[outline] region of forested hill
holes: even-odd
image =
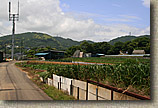
[[[109,41],[110,44],[113,45],[115,44],[113,43],[120,42],[125,42],[133,40],[137,38],[144,37],[150,38],[150,35],[144,35],[140,36],[122,36]]]
[[[61,37],[53,37],[47,34],[41,33],[32,32],[28,32],[26,33],[16,34],[15,37],[15,46],[21,46],[21,40],[22,42],[22,43],[25,48],[30,47],[28,48],[39,47],[46,47],[48,46],[52,48],[56,48],[58,50],[65,50],[70,47],[72,46],[79,45],[84,41],[75,41],[71,39],[66,38],[68,39],[66,39]],[[124,42],[132,40],[138,37],[135,36],[121,36],[123,37],[119,37],[108,42],[112,45],[114,45],[115,42]],[[8,45],[10,44],[11,46],[11,40],[12,36],[11,35],[7,35],[7,36],[0,37],[0,49],[4,49],[4,45],[6,44]],[[149,34],[144,36],[138,36],[141,37],[148,37],[150,38]],[[92,41],[86,41],[89,43],[95,43]]]
[[[21,44],[21,40],[23,43],[22,42],[23,46],[31,48],[34,47],[47,47],[47,46],[61,50],[62,50],[75,45],[79,45],[80,43],[80,42],[72,40],[73,39],[65,39],[61,37],[53,37],[47,34],[32,32],[27,32],[29,33],[16,34],[15,37],[15,46],[20,46]],[[7,36],[0,37],[0,49],[2,45],[7,44],[11,44],[11,37],[12,37],[11,35],[7,35]]]

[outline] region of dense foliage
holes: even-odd
[[[132,54],[133,50],[145,50],[146,54],[150,54],[150,38],[146,37],[139,37],[141,38],[137,38],[131,41],[124,42],[124,43],[119,41],[119,42],[114,43],[114,45],[110,45],[108,42],[104,42],[92,43],[92,44],[85,41],[79,45],[77,46],[73,46],[69,48],[68,47],[67,54],[68,56],[72,56],[75,51],[78,50],[79,50],[85,53],[91,53],[95,55],[95,54],[99,53],[107,55],[115,55],[120,54],[120,51],[124,52],[122,53]]]
[[[71,39],[65,39],[61,37],[53,37],[49,35],[43,33],[29,32],[28,33],[16,34],[15,37],[15,53],[19,53],[21,52],[29,57],[34,57],[34,54],[40,51],[48,50],[52,49],[61,50],[66,50],[66,55],[71,57],[76,50],[80,50],[86,53],[94,53],[92,54],[101,53],[109,55],[118,54],[119,54],[120,49],[121,50],[125,52],[127,51],[130,55],[134,49],[142,49],[146,51],[146,53],[150,53],[150,37],[149,35],[136,37],[134,36],[124,36],[114,39],[109,42],[97,42],[97,43],[90,41],[80,41],[82,42],[75,41]],[[11,54],[11,35],[7,35],[7,36],[0,37],[0,48],[4,53],[6,50],[7,54]]]

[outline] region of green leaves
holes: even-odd
[[[114,86],[118,87],[122,87],[126,88],[130,86],[135,87],[137,87],[141,89],[145,89],[149,91],[150,89],[150,63],[147,62],[143,63],[136,59],[136,60],[127,59],[124,63],[120,64],[112,65],[72,65],[46,64],[37,64],[29,63],[31,64],[21,63],[23,66],[24,67],[30,67],[33,69],[44,69],[48,71],[40,73],[40,76],[44,78],[52,77],[53,74],[70,78],[81,80],[85,80],[90,79],[100,82],[105,82],[105,81]]]

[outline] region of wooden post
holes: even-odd
[[[98,88],[96,88],[96,100],[98,100]]]
[[[77,98],[79,101],[79,87],[77,87]]]
[[[73,88],[72,81],[71,79],[70,91],[70,95],[73,95]]]
[[[59,89],[59,81],[58,83],[58,91]]]
[[[86,100],[88,100],[88,81],[87,79],[86,90]]]
[[[113,90],[111,90],[111,100],[113,100]]]
[[[60,81],[60,91],[61,89],[61,76],[60,79],[59,83]]]

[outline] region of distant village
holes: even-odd
[[[133,53],[129,55],[128,52],[123,53],[121,50],[119,55],[107,55],[99,53],[95,54],[95,55],[91,53],[86,53],[79,51],[81,50],[76,50],[74,54],[71,56],[76,58],[91,57],[106,57],[111,56],[115,56],[119,57],[117,56],[123,57],[130,56],[145,57],[145,56],[148,57],[151,55],[149,54],[145,54],[145,51],[143,50],[135,50],[132,52]],[[35,56],[39,58],[40,60],[44,60],[59,59],[64,58],[65,52],[65,51],[50,50],[48,51],[40,52],[35,54]],[[6,58],[6,54],[4,52],[0,52],[0,62],[7,60],[9,60],[9,58]],[[27,56],[25,55],[21,55],[20,53],[16,53],[15,56],[15,57],[19,57],[24,58],[22,57],[20,56]],[[17,60],[22,60],[19,58],[17,58]]]

